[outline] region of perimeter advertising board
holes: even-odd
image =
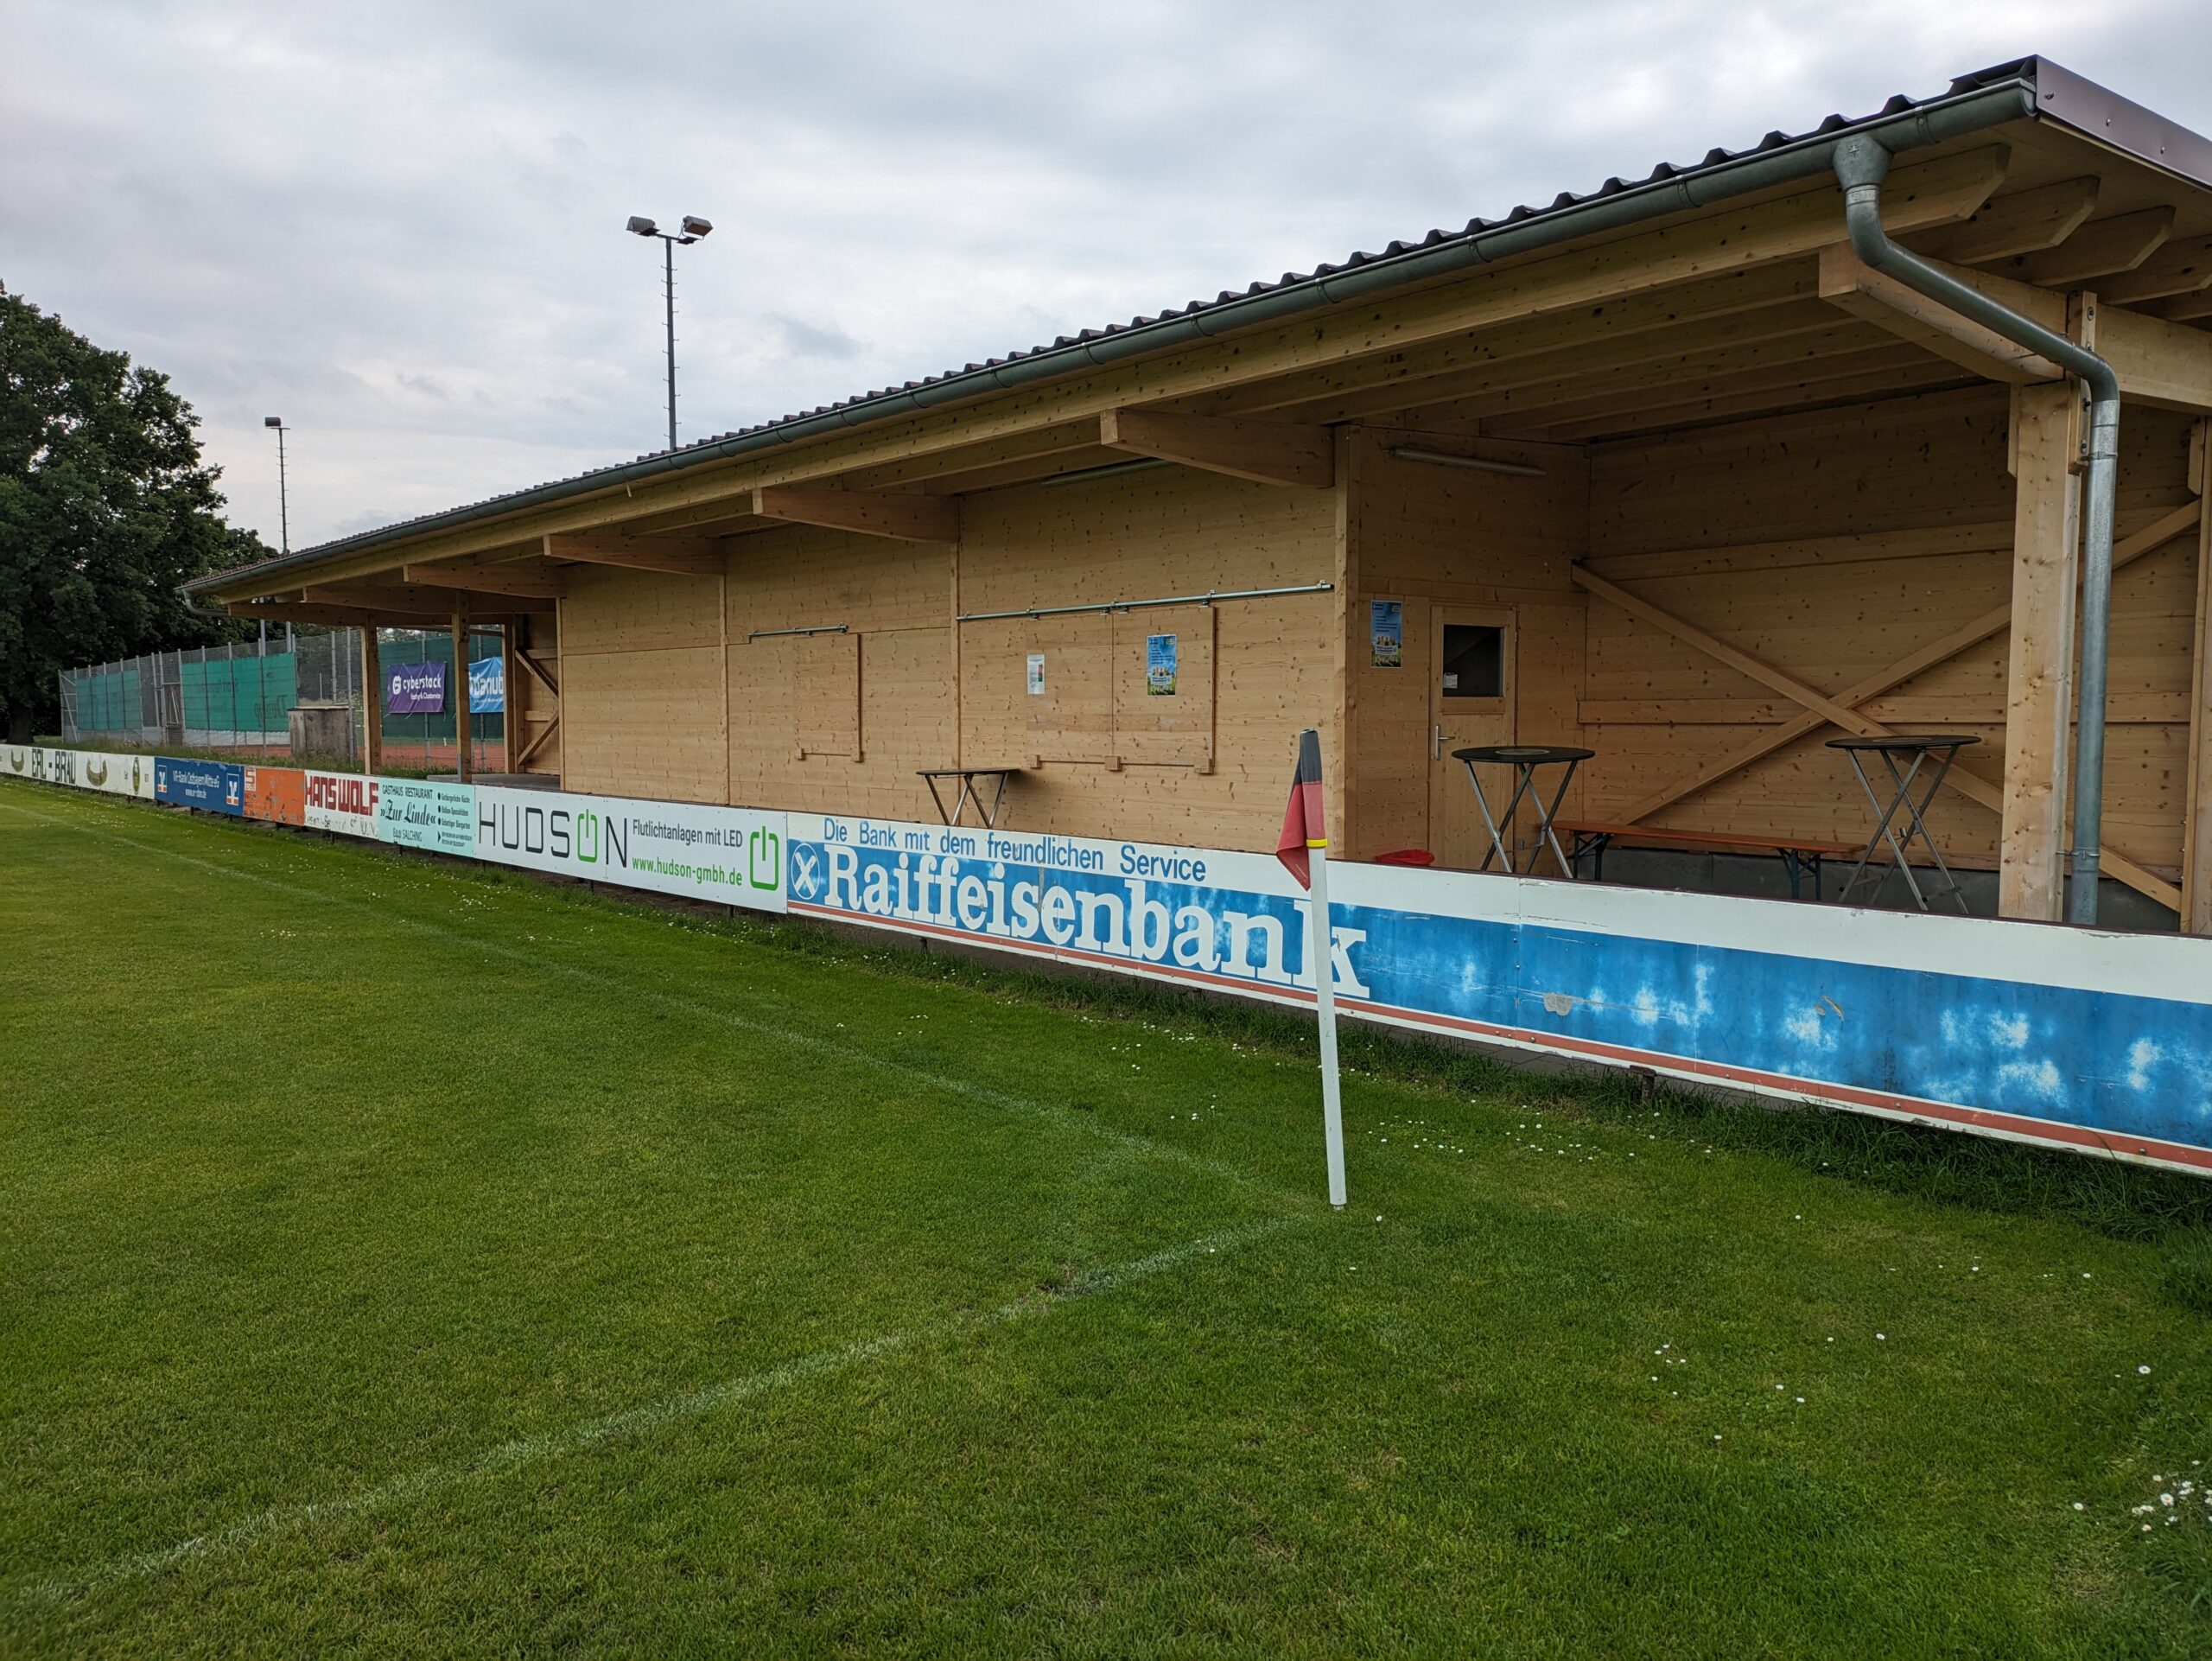
[[[379,780],[359,774],[311,771],[304,774],[303,799],[303,823],[310,828],[373,840],[378,837],[376,811],[379,795]]]
[[[1307,901],[1287,871],[1270,856],[840,817],[791,814],[789,908],[887,925],[914,932],[957,937],[1024,951],[1293,1001],[1313,984],[1306,959]],[[1339,923],[1333,937],[1338,996],[1368,990],[1360,960],[1367,932]]]
[[[244,769],[232,763],[156,756],[154,760],[155,799],[161,803],[241,817],[244,813]]]
[[[138,755],[84,751],[75,753],[75,769],[79,782],[93,790],[149,800],[155,799],[155,781],[151,758]]]
[[[245,817],[276,823],[298,825],[304,824],[304,773],[296,769],[250,766],[244,767],[244,805]]]
[[[773,912],[785,910],[784,814],[718,805],[671,803],[482,786],[475,792],[474,853],[481,859],[596,881]]]
[[[376,780],[375,823],[377,838],[395,845],[464,856],[474,851],[474,786],[427,780],[380,777]]]
[[[2212,939],[2108,933],[2016,922],[1812,906],[1584,883],[1349,864],[1332,867],[1333,985],[1343,1010],[1391,1024],[1743,1090],[2212,1172]],[[791,815],[789,908],[1287,1002],[1311,1001],[1302,894],[1269,856],[834,817]]]

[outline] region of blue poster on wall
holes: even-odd
[[[1398,668],[1402,665],[1402,602],[1395,601],[1376,601],[1370,602],[1371,635],[1371,666],[1378,668]]]
[[[1148,635],[1147,656],[1147,695],[1154,697],[1176,695],[1179,662],[1177,637],[1171,633]]]
[[[244,769],[240,765],[221,762],[160,757],[155,759],[155,799],[162,803],[244,817]]]
[[[471,714],[504,713],[504,658],[491,657],[471,662],[469,678],[469,710]]]

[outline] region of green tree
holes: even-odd
[[[0,711],[10,742],[55,727],[58,670],[238,636],[243,629],[228,620],[190,612],[177,589],[188,578],[270,555],[259,537],[224,522],[215,468],[201,462],[194,414],[162,374],[96,346],[20,297],[0,292]]]

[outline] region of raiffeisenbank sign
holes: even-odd
[[[1089,960],[1267,995],[1314,985],[1306,949],[1307,900],[1272,856],[794,812],[789,816],[789,909],[880,923],[920,933],[961,938],[1062,958]],[[1368,993],[1360,960],[1368,932],[1340,924],[1332,930],[1336,988],[1348,997]]]
[[[498,786],[478,786],[475,791],[475,854],[480,859],[550,873],[773,912],[784,911],[784,814],[719,805],[673,803]]]

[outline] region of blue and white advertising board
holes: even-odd
[[[154,799],[164,804],[244,817],[244,767],[232,763],[156,756],[154,760]]]
[[[505,659],[500,657],[490,657],[471,662],[469,676],[468,709],[471,714],[505,713]]]
[[[1396,1026],[1616,1066],[1638,1066],[1681,1079],[2212,1171],[2212,940],[1817,906],[1491,875],[1332,865],[1333,985],[1342,1010]],[[1303,894],[1271,856],[828,816],[790,816],[790,909],[1291,1002],[1311,1002]]]
[[[477,787],[474,850],[480,859],[587,880],[772,912],[785,910],[785,814],[741,808],[582,795],[502,786]]]

